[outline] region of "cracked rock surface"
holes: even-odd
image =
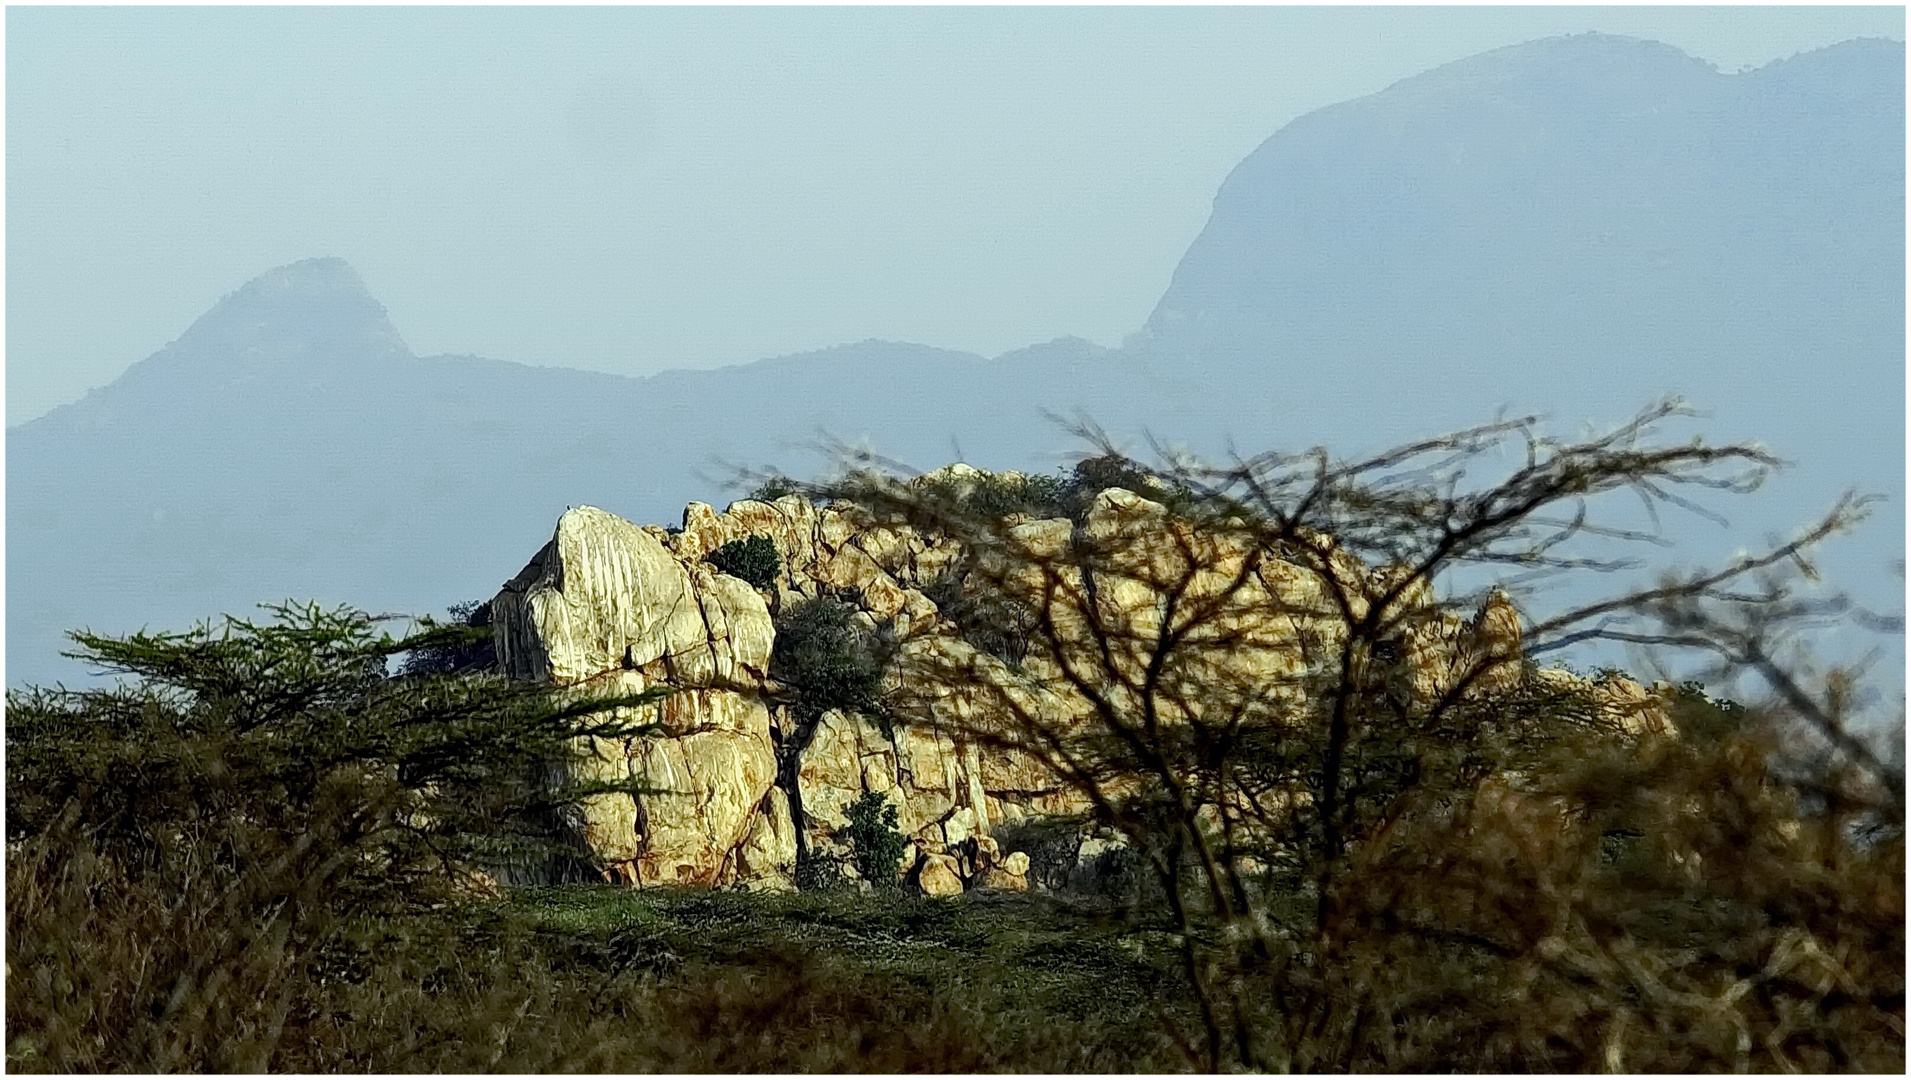
[[[1083,699],[1051,676],[1060,656],[1033,656],[1018,670],[967,643],[924,592],[964,555],[952,540],[872,521],[851,503],[819,507],[794,494],[771,502],[740,500],[721,513],[701,502],[686,507],[681,530],[636,524],[590,506],[562,514],[553,537],[492,600],[494,642],[505,674],[585,691],[627,694],[663,685],[676,691],[632,718],[659,724],[661,735],[625,741],[594,740],[583,768],[595,778],[641,779],[655,794],[595,796],[561,823],[606,878],[628,883],[791,888],[799,849],[840,856],[844,806],[866,792],[882,792],[898,810],[898,828],[913,841],[908,872],[924,889],[942,894],[966,887],[1027,888],[1028,855],[996,851],[994,828],[1045,815],[1085,815],[1090,804],[1027,756],[963,739],[993,712],[1012,710],[1066,724],[1087,716]],[[1026,521],[1012,531],[1030,553],[1061,549],[1075,531],[1115,552],[1114,565],[1130,571],[1089,592],[1063,596],[1062,616],[1092,610],[1104,624],[1131,627],[1143,645],[1161,594],[1153,585],[1198,562],[1189,595],[1223,589],[1242,576],[1218,625],[1231,647],[1198,656],[1187,676],[1218,686],[1300,685],[1345,634],[1311,571],[1271,558],[1246,566],[1247,553],[1181,526],[1159,505],[1118,488],[1102,492],[1079,527],[1063,519]],[[799,747],[791,704],[769,672],[777,611],[825,594],[848,601],[864,628],[880,628],[896,649],[885,691],[911,698],[909,723],[885,725],[842,711],[825,712]],[[1438,610],[1427,591],[1409,602],[1425,608],[1401,641],[1408,681],[1419,694],[1438,694],[1480,655],[1512,658],[1476,681],[1486,691],[1518,678],[1519,614],[1498,594],[1469,621]],[[769,536],[781,561],[776,582],[761,592],[704,560],[725,543]],[[1332,573],[1371,592],[1387,584],[1386,572],[1335,552]],[[1624,680],[1604,691],[1619,707],[1649,714],[1654,693]],[[975,476],[959,464],[923,479]]]

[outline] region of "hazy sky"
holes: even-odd
[[[739,362],[874,337],[910,340],[991,355],[1069,333],[1113,345],[1144,322],[1229,169],[1295,116],[1477,52],[1547,35],[1593,30],[1659,39],[1731,71],[1857,36],[1904,37],[1904,8],[517,8],[9,8],[6,15],[7,424],[22,422],[106,382],[177,335],[222,295],[273,266],[324,253],[350,260],[419,354],[454,352],[635,374]]]

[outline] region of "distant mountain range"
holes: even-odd
[[[714,371],[673,371],[641,379],[464,357],[415,357],[344,262],[319,258],[274,270],[228,296],[172,343],[107,386],[7,432],[7,682],[73,680],[81,669],[57,657],[65,628],[173,628],[264,600],[301,596],[419,614],[492,593],[543,542],[566,505],[593,504],[638,520],[669,520],[691,499],[725,502],[726,463],[813,472],[822,461],[804,448],[826,433],[920,465],[1049,468],[1079,445],[1043,414],[1086,415],[1131,440],[1146,430],[1206,452],[1324,443],[1351,452],[1489,417],[1501,406],[1543,409],[1566,423],[1615,421],[1668,390],[1712,409],[1714,439],[1759,437],[1800,464],[1729,537],[1698,542],[1743,544],[1808,516],[1849,484],[1897,499],[1834,568],[1850,588],[1903,590],[1885,567],[1904,551],[1904,59],[1900,42],[1854,41],[1730,77],[1657,43],[1587,34],[1507,48],[1453,64],[1291,122],[1237,167],[1147,325],[1116,351],[1069,338],[992,358],[875,340]]]

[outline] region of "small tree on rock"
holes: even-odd
[[[881,792],[866,792],[843,808],[848,822],[838,833],[850,846],[852,863],[863,879],[880,889],[896,888],[900,862],[907,849],[907,839],[897,830],[898,818],[897,810]]]
[[[744,539],[727,542],[705,558],[720,571],[743,580],[756,589],[765,590],[773,587],[782,564],[773,540],[769,536],[755,535]]]

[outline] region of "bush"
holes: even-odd
[[[317,949],[257,938],[235,963],[232,942],[250,932],[206,891],[170,892],[149,881],[133,887],[80,867],[58,879],[8,858],[8,1067],[10,1072],[541,1073],[1161,1072],[1181,1063],[1153,1022],[1161,999],[1178,1000],[1163,958],[1124,947],[1116,929],[1016,895],[963,904],[841,891],[790,895],[577,887],[516,893],[503,904],[471,903],[357,924]],[[60,914],[75,920],[56,928],[63,954],[22,956],[19,942],[40,944]],[[557,898],[584,900],[553,913]]]
[[[1732,712],[1688,698],[1677,707],[1682,738],[1631,746],[1593,737],[1565,744],[1522,777],[1489,781],[1452,803],[1403,817],[1395,834],[1362,850],[1335,889],[1336,914],[1320,938],[1337,963],[1291,966],[1284,977],[1290,1012],[1270,1019],[1273,1067],[1325,1071],[1900,1072],[1903,1068],[1904,937],[1902,817],[1878,840],[1857,839],[1872,811],[1858,801],[1805,813],[1797,791],[1775,781],[1783,749],[1771,732]],[[1811,786],[1851,796],[1868,782],[1835,767],[1814,778]],[[1394,1017],[1373,1031],[1360,1017]]]
[[[879,888],[892,889],[896,888],[900,862],[908,846],[907,840],[897,829],[897,810],[882,793],[866,792],[855,801],[843,807],[849,824],[837,834],[850,845],[852,862],[864,880]]]
[[[805,848],[798,851],[794,876],[794,884],[798,890],[805,893],[838,891],[848,888],[850,883],[837,860],[828,855]]]
[[[1185,486],[1162,481],[1130,459],[1112,452],[1079,460],[1066,476],[980,473],[972,477],[945,477],[923,489],[919,496],[954,512],[985,519],[998,519],[1015,513],[1035,518],[1069,518],[1078,522],[1084,520],[1098,493],[1113,488],[1122,488],[1181,512],[1193,511],[1199,501]],[[841,493],[853,497],[853,488]]]
[[[793,494],[804,494],[806,490],[802,484],[786,476],[776,474],[766,478],[747,494],[747,498],[758,501],[773,502],[785,496]]]
[[[720,571],[743,580],[759,590],[771,589],[781,568],[781,562],[774,543],[769,536],[755,535],[745,539],[728,542],[706,556],[706,560]]]
[[[448,625],[466,627],[483,633],[473,633],[468,640],[448,640],[423,646],[411,652],[405,659],[401,670],[407,675],[452,674],[469,674],[494,671],[496,667],[495,647],[490,633],[491,615],[488,601],[468,601],[452,605],[447,609],[453,621]],[[433,619],[424,621],[428,628],[439,626]]]
[[[1811,588],[1810,553],[1864,516],[1867,500],[1849,495],[1794,537],[1719,566],[1538,616],[1503,610],[1492,595],[1439,598],[1456,575],[1538,589],[1628,565],[1623,545],[1657,538],[1605,523],[1588,506],[1623,495],[1704,513],[1689,492],[1751,493],[1778,461],[1760,447],[1662,439],[1659,426],[1685,414],[1669,401],[1577,442],[1546,437],[1533,419],[1506,420],[1344,461],[1322,449],[1237,456],[1217,466],[1179,455],[1150,470],[1111,452],[1079,462],[1058,496],[1078,524],[1096,494],[1121,486],[1165,507],[1165,521],[1051,544],[990,515],[1035,501],[1019,479],[944,476],[926,484],[854,476],[842,486],[876,518],[934,531],[960,553],[969,589],[945,583],[935,599],[973,641],[1012,656],[1002,620],[963,606],[992,592],[1025,607],[1028,649],[1019,680],[980,671],[969,650],[914,653],[909,685],[977,688],[989,705],[937,716],[955,738],[1030,754],[1121,832],[1152,891],[1135,906],[1171,920],[1200,1011],[1197,1026],[1176,1033],[1202,1071],[1900,1070],[1903,1060],[1903,772],[1849,727],[1864,699],[1860,670],[1820,670],[1803,659],[1833,625],[1895,630],[1902,622]],[[1627,706],[1631,683],[1517,678],[1523,661],[1592,641],[1640,646],[1651,665],[1725,680],[1762,677],[1775,698],[1747,708],[1768,731],[1719,739],[1703,730],[1736,712],[1697,697]],[[1242,652],[1269,648],[1291,618],[1299,664],[1243,663]],[[1065,721],[1022,697],[1057,684],[1084,701]],[[1711,708],[1712,721],[1656,715],[1668,703]]]
[[[1023,514],[1035,517],[1052,517],[1062,513],[1063,505],[1060,499],[1064,484],[1059,477],[1041,475],[997,474],[978,471],[975,476],[943,477],[929,484],[923,492],[950,510],[987,519],[997,519],[1012,514]]]
[[[1028,652],[1035,621],[1033,614],[1026,605],[1017,603],[979,579],[966,579],[952,575],[942,577],[925,585],[922,591],[942,616],[951,622],[966,642],[1014,667],[1019,667]]]
[[[312,1021],[326,985],[363,979],[376,920],[415,916],[485,884],[485,871],[554,855],[546,827],[550,812],[595,793],[639,790],[627,781],[548,787],[545,770],[591,736],[629,738],[648,730],[600,710],[652,702],[657,694],[556,703],[545,688],[489,676],[383,675],[387,657],[449,645],[470,636],[464,627],[439,627],[399,640],[375,632],[376,620],[360,611],[275,607],[264,624],[231,618],[181,634],[75,635],[79,658],[132,680],[106,689],[10,692],[6,701],[9,1063],[56,1069],[248,1071],[269,1068]]]
[[[981,479],[969,492],[966,500],[970,511],[982,516],[998,518],[1013,513],[1021,513],[1039,517],[1052,516],[1060,507],[1059,497],[1063,484],[1057,477],[1038,475],[1017,477],[989,475]]]
[[[812,720],[831,710],[881,715],[880,685],[885,659],[878,640],[853,621],[854,610],[832,598],[820,598],[797,604],[777,620],[775,641],[771,658],[771,675],[796,692],[795,710]]]

